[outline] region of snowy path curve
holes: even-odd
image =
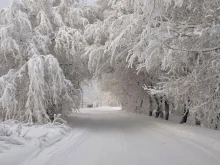
[[[37,151],[29,157],[22,163],[19,165],[178,165],[220,165],[220,132],[212,130],[184,125],[179,125],[174,123],[148,117],[116,111],[85,111],[80,114],[75,114],[69,117],[68,123],[73,129],[69,136],[46,148]]]

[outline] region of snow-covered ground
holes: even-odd
[[[18,147],[14,147],[8,150],[4,150],[0,155],[0,165],[85,165],[168,165],[220,165],[220,131],[216,131],[203,128],[194,127],[187,125],[181,125],[174,123],[171,121],[165,121],[141,115],[137,115],[120,111],[110,111],[98,109],[84,109],[78,114],[72,114],[68,119],[68,125],[72,127],[72,128],[68,135],[59,140],[55,141],[49,145],[44,145],[44,147],[32,148],[33,144],[25,144]],[[27,150],[28,148],[32,151],[28,154],[21,155],[21,151]]]
[[[84,113],[87,111],[91,111],[89,112],[93,111],[94,114],[94,112],[105,111],[119,111],[123,108],[119,107],[114,107],[104,106],[100,106],[102,107],[92,108],[84,108],[80,110],[83,114]]]
[[[44,125],[39,125],[23,124],[19,123],[16,121],[8,121],[6,122],[0,123],[0,165],[17,165],[22,162],[26,160],[31,154],[35,155],[33,154],[39,153],[50,146],[51,146],[59,141],[63,138],[66,137],[71,130],[71,128],[64,124],[56,123],[52,123]]]

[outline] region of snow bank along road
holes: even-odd
[[[120,111],[102,111],[93,110],[91,111],[84,111],[80,114],[74,114],[68,118],[68,123],[73,129],[71,133],[66,137],[54,144],[39,151],[34,153],[23,161],[20,165],[220,165],[220,132],[212,130],[184,125],[179,125],[174,123],[148,117],[127,113]]]

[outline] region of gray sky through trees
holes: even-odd
[[[0,8],[4,8],[8,6],[9,5],[11,1],[9,0],[0,0]]]

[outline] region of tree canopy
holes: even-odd
[[[59,113],[66,115],[73,108],[79,108],[81,84],[93,77],[98,79],[99,87],[121,103],[124,109],[135,112],[146,113],[153,110],[156,103],[157,111],[171,110],[176,113],[190,114],[191,122],[207,127],[217,129],[219,124],[220,116],[219,93],[220,88],[219,69],[219,57],[220,17],[219,0],[96,0],[95,6],[89,6],[82,1],[68,0],[14,0],[11,6],[0,11],[0,69],[0,107],[5,119],[13,118],[28,122],[47,122],[53,119],[53,115]]]

